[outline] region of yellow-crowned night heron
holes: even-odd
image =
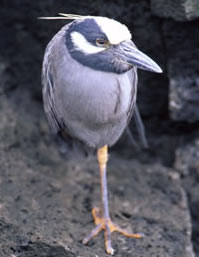
[[[108,146],[112,146],[119,138],[127,125],[133,113],[136,104],[137,84],[137,68],[159,73],[163,71],[154,61],[137,49],[131,39],[131,34],[126,26],[115,20],[104,17],[70,15],[62,14],[63,17],[52,17],[52,19],[71,19],[75,20],[64,26],[53,38],[49,43],[46,49],[44,57],[42,74],[43,94],[44,108],[51,127],[54,133],[58,133],[62,135],[64,139],[71,138],[88,146],[97,149],[97,155],[101,178],[102,204],[101,209],[95,208],[92,211],[96,226],[91,232],[82,242],[85,244],[102,230],[105,230],[105,246],[107,253],[113,254],[113,250],[110,236],[113,231],[117,231],[128,237],[140,238],[142,234],[130,234],[111,221],[109,213],[107,194],[106,168],[108,157]]]

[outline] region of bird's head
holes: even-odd
[[[92,16],[85,16],[61,14],[66,19],[75,19],[70,25],[65,38],[65,43],[69,52],[73,59],[84,65],[93,69],[108,72],[123,73],[129,70],[133,67],[135,67],[149,71],[161,73],[162,72],[161,68],[149,57],[137,49],[131,39],[131,34],[126,26],[115,20],[104,17]]]

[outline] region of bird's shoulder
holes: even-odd
[[[51,58],[54,53],[57,49],[57,45],[61,42],[59,41],[64,39],[63,38],[66,34],[68,31],[71,24],[71,23],[64,25],[52,38],[47,45],[44,53],[43,66],[46,66],[44,65],[50,63],[53,58]]]

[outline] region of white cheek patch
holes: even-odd
[[[75,46],[75,48],[85,53],[86,54],[93,54],[98,53],[102,51],[106,50],[106,48],[98,47],[93,45],[89,42],[86,39],[81,33],[75,31],[71,33],[71,37],[72,41]]]
[[[95,19],[97,23],[100,27],[109,40],[110,43],[114,45],[121,43],[122,41],[131,40],[131,34],[127,27],[119,22],[115,20],[104,17],[95,17]]]

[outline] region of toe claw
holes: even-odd
[[[115,251],[112,247],[111,247],[107,249],[106,247],[106,252],[111,255],[113,255]]]

